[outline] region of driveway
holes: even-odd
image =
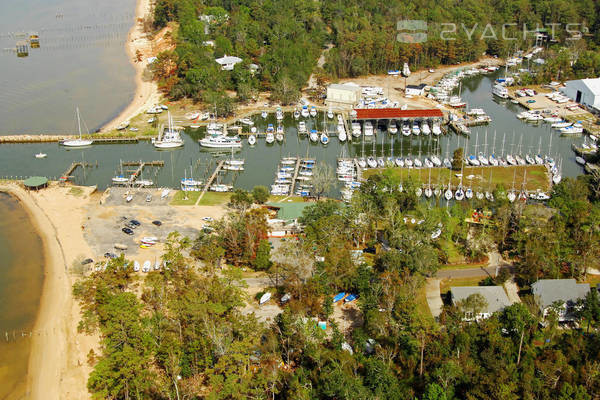
[[[443,302],[440,293],[440,285],[441,279],[435,278],[428,278],[426,281],[426,288],[425,286],[427,302],[432,315],[436,320],[442,312]]]

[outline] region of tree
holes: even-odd
[[[458,148],[453,152],[452,165],[452,169],[456,171],[461,169],[463,165],[464,159],[464,152],[462,148]]]
[[[477,319],[479,314],[480,314],[489,306],[486,300],[480,293],[475,293],[470,295],[465,299],[459,302],[457,305],[467,319]]]
[[[330,190],[335,180],[335,176],[331,165],[325,162],[319,162],[313,170],[313,177],[312,181],[313,185],[313,192],[316,196],[318,200],[325,193]]]
[[[268,200],[270,195],[267,187],[260,185],[253,187],[252,194],[252,196],[254,200],[254,202],[259,204],[263,204]]]
[[[241,210],[244,210],[251,206],[252,202],[252,196],[246,191],[242,189],[235,189],[230,198],[229,205],[233,208]]]
[[[271,249],[270,244],[268,240],[263,239],[260,242],[257,249],[256,256],[253,263],[255,269],[261,271],[266,271],[270,269],[272,263],[270,259],[271,255],[270,251]]]
[[[292,80],[287,76],[281,76],[275,83],[273,87],[272,94],[272,99],[275,101],[285,105],[295,102],[300,98],[300,92],[298,88]]]

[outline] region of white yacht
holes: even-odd
[[[374,132],[373,126],[371,122],[370,121],[366,121],[364,124],[364,136],[373,136]]]
[[[305,133],[307,132],[306,125],[304,121],[300,121],[298,127],[298,133]]]
[[[508,89],[504,86],[499,84],[495,84],[492,88],[492,94],[504,99],[508,98]]]
[[[173,122],[170,113],[168,113],[168,128],[163,128],[158,137],[152,139],[152,143],[154,147],[163,149],[174,148],[180,147],[184,145],[184,142],[180,135],[180,131],[173,126]]]
[[[359,137],[361,134],[361,128],[360,123],[356,122],[352,122],[351,126],[352,128],[352,135],[355,137]]]
[[[66,147],[79,147],[88,146],[92,144],[93,140],[86,139],[82,139],[81,124],[79,110],[77,106],[76,111],[78,124],[79,138],[77,139],[66,140],[62,142],[62,145]]]
[[[199,140],[200,145],[204,147],[211,148],[242,148],[242,143],[239,137],[236,136],[232,137],[226,136],[222,134],[214,132],[204,138]]]

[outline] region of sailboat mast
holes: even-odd
[[[78,124],[79,138],[80,139],[82,138],[81,127],[80,116],[79,109],[77,106],[76,111]]]

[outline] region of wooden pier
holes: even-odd
[[[73,174],[78,167],[86,168],[88,167],[92,167],[93,165],[89,163],[79,162],[73,162],[61,176],[60,179],[61,182],[65,182],[73,178]],[[98,165],[96,161],[96,166]]]
[[[79,137],[75,135],[65,135],[56,134],[52,135],[12,135],[0,136],[0,144],[17,143],[39,143],[60,142],[66,140],[75,139]],[[93,142],[93,144],[118,144],[137,143],[143,140],[151,140],[151,137],[147,136],[116,137],[97,137],[91,136],[90,138]]]
[[[148,161],[139,161],[128,161],[122,162],[122,166],[130,166],[137,167],[136,169],[128,172],[132,172],[129,178],[128,184],[133,184],[141,174],[144,168],[148,166],[157,167],[164,167],[164,160]]]
[[[296,163],[294,173],[290,187],[290,194],[292,194],[294,193],[295,185],[297,181],[298,174],[300,169],[301,161],[302,161],[299,157],[296,159]]]
[[[218,164],[213,173],[207,181],[198,199],[195,204],[195,205],[199,205],[198,204],[204,195],[208,190],[218,175],[218,174],[222,169],[223,166],[225,162],[225,160],[220,160]]]

